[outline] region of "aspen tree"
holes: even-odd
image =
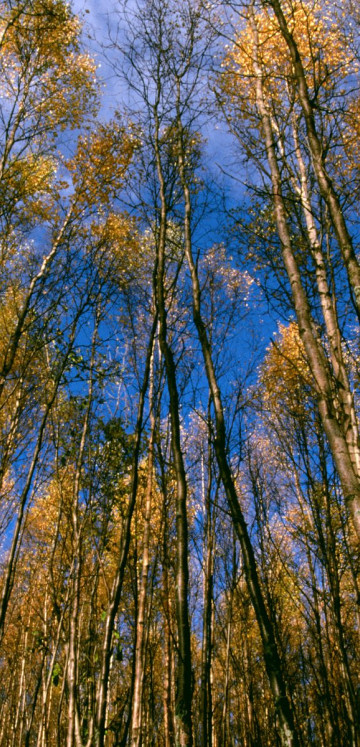
[[[320,223],[322,214],[315,215],[315,198],[325,201],[350,283],[355,295],[357,264],[342,209],[326,170],[324,154],[332,142],[326,142],[326,133],[331,131],[332,104],[339,78],[339,87],[348,74],[352,64],[334,26],[330,25],[328,37],[326,24],[309,4],[292,4],[291,34],[279,3],[265,3],[262,11],[254,3],[245,7],[245,24],[224,64],[223,94],[229,105],[229,121],[233,120],[232,105],[239,103],[239,116],[250,123],[252,132],[258,133],[258,143],[264,144],[269,174],[261,157],[257,162],[267,190],[270,186],[275,221],[280,242],[283,262],[291,288],[292,300],[317,393],[318,406],[355,529],[359,535],[359,435],[353,393],[343,351],[345,341],[341,329],[332,261],[319,237],[324,230]],[[302,216],[296,218],[301,226],[305,225],[316,286],[315,294],[311,297],[301,270],[301,258],[292,235],[295,212],[291,210],[291,200],[300,200]],[[325,139],[321,146],[316,129],[314,107],[309,104],[309,83],[310,79],[320,111],[324,99],[323,127]],[[316,317],[320,306],[330,354],[316,326]],[[250,149],[241,133],[242,126],[240,118],[238,136],[250,160]],[[311,182],[312,168],[319,186],[318,196]],[[266,8],[274,6],[276,19]],[[280,110],[285,106],[289,115],[285,118]],[[329,277],[333,277],[334,289],[329,287]],[[305,118],[306,141],[302,131]],[[247,101],[242,97],[246,90]],[[292,146],[290,153],[288,138]]]

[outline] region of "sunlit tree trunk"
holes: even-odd
[[[169,502],[169,498],[167,494],[164,458],[161,448],[161,444],[157,444],[159,452],[158,457],[160,469],[161,485],[163,500],[161,566],[162,564],[161,585],[162,613],[163,634],[162,638],[163,642],[163,669],[164,675],[163,679],[162,696],[164,715],[164,741],[165,747],[171,747],[175,742],[174,707],[175,703],[174,686],[174,665],[173,646],[172,611],[171,580],[169,577],[170,570],[169,547],[169,522],[168,518]]]
[[[12,744],[16,744],[16,739],[21,745],[24,720],[26,691],[26,676],[25,671],[27,655],[29,632],[28,626],[26,626],[24,630],[24,634],[23,651],[21,659],[21,663],[19,687],[15,719],[12,726],[13,734]]]
[[[350,385],[349,378],[344,359],[343,344],[339,326],[336,298],[331,294],[327,277],[327,270],[315,222],[314,213],[311,203],[307,172],[299,141],[298,127],[294,113],[292,117],[293,122],[292,129],[294,141],[296,158],[298,163],[300,182],[300,189],[294,183],[294,188],[300,198],[310,245],[314,260],[316,278],[319,295],[328,341],[333,374],[336,382],[336,396],[340,402],[338,416],[342,424],[347,445],[355,474],[360,478],[360,455],[359,432],[354,402],[354,398]]]
[[[201,666],[201,703],[200,707],[201,717],[201,738],[203,747],[212,747],[212,690],[211,675],[213,635],[212,630],[213,614],[213,551],[214,537],[213,518],[211,507],[212,476],[211,471],[211,444],[209,438],[207,460],[207,485],[205,485],[205,476],[203,476],[204,535],[203,544],[203,560],[204,568],[203,572],[204,580],[203,601],[204,607],[203,612]],[[202,469],[204,473],[204,456],[202,452]]]
[[[344,432],[338,421],[334,398],[331,375],[328,362],[316,332],[307,297],[303,285],[300,272],[293,249],[282,193],[282,182],[275,147],[275,140],[270,118],[263,91],[261,69],[256,60],[254,62],[257,107],[261,118],[264,134],[267,154],[271,175],[273,204],[278,233],[282,247],[283,259],[290,283],[301,337],[307,354],[310,367],[315,382],[319,410],[322,422],[340,478],[345,498],[352,516],[356,532],[360,538],[360,483],[353,464]],[[256,39],[256,29],[253,25],[253,32]]]
[[[272,7],[278,21],[281,32],[288,47],[293,67],[297,88],[299,100],[305,119],[308,142],[311,153],[313,165],[320,192],[329,210],[329,213],[341,252],[355,303],[357,314],[360,321],[360,266],[355,253],[351,236],[348,230],[341,206],[340,201],[327,170],[325,161],[324,148],[317,130],[315,118],[315,107],[309,92],[304,68],[299,50],[293,35],[290,31],[280,0],[264,0],[264,5]]]

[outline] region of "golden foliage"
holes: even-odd
[[[299,417],[305,417],[307,400],[312,383],[311,375],[297,323],[293,322],[287,326],[279,324],[278,333],[274,342],[267,351],[260,377],[265,405],[275,410],[279,409]]]
[[[32,117],[37,121],[41,120],[46,129],[79,125],[90,102],[95,99],[95,90],[94,83],[95,65],[90,56],[79,51],[79,36],[81,27],[79,21],[72,13],[69,5],[61,0],[33,0],[21,13],[16,5],[3,2],[0,9],[1,21],[0,32],[2,39],[0,50],[0,69],[2,74],[1,95],[12,100],[15,95],[22,118]]]
[[[277,19],[269,8],[263,8],[256,13],[249,11],[243,28],[238,32],[234,43],[228,50],[223,63],[224,72],[221,87],[224,95],[234,103],[241,99],[250,110],[255,105],[255,89],[254,82],[260,70],[263,77],[262,83],[265,97],[280,103],[284,96],[291,98],[291,90],[293,86],[293,68],[286,42],[279,28]],[[330,11],[331,3],[326,3],[316,0],[316,2],[295,2],[283,3],[283,8],[289,29],[295,39],[302,61],[309,88],[314,92],[333,87],[335,81],[345,78],[355,67],[353,57],[340,34],[337,24]]]
[[[126,213],[110,211],[102,220],[93,223],[91,230],[92,236],[101,249],[101,260],[99,257],[99,266],[102,276],[110,271],[115,282],[119,285],[130,283],[135,273],[137,277],[141,270],[143,259],[142,247],[139,238],[137,220]]]
[[[80,137],[78,142],[77,151],[74,157],[67,165],[73,176],[73,182],[75,187],[77,200],[80,204],[92,204],[95,200],[106,205],[120,192],[124,185],[125,175],[133,156],[138,140],[130,125],[127,129],[117,118],[106,124],[100,124],[94,132]]]
[[[0,152],[0,174],[1,178],[0,195],[1,213],[14,227],[28,223],[35,225],[41,221],[49,221],[56,213],[54,202],[64,184],[56,181],[60,160],[55,148],[62,130],[78,128],[86,117],[96,112],[98,89],[95,78],[95,64],[89,55],[81,52],[79,42],[81,27],[79,20],[73,15],[69,5],[61,0],[28,0],[21,6],[8,0],[0,4],[0,97],[2,140]]]
[[[13,204],[21,202],[21,218],[33,222],[37,220],[48,220],[52,214],[53,208],[54,185],[57,166],[55,160],[52,156],[38,153],[28,153],[24,156],[20,157],[15,156],[8,164],[3,186],[6,191],[7,200],[12,199]]]

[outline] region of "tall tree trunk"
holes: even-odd
[[[151,427],[148,447],[147,480],[145,496],[144,529],[142,555],[142,563],[140,576],[138,605],[136,627],[135,670],[131,733],[131,747],[141,747],[142,731],[142,710],[143,687],[146,659],[146,633],[147,601],[148,581],[150,561],[150,537],[153,481],[154,459],[155,420],[154,405],[154,350],[151,359],[149,394],[150,423]]]
[[[21,744],[25,710],[26,688],[26,684],[25,669],[28,646],[29,624],[26,624],[24,631],[24,636],[23,651],[21,659],[21,665],[19,687],[19,691],[17,700],[16,713],[13,725],[12,726],[13,734],[12,745]]]
[[[72,593],[69,632],[69,645],[67,675],[68,687],[68,720],[67,747],[82,747],[79,722],[78,701],[78,691],[79,687],[78,676],[79,636],[80,625],[79,620],[80,606],[81,579],[83,562],[82,551],[82,539],[83,521],[80,516],[79,505],[85,447],[89,429],[91,411],[93,404],[93,384],[96,343],[98,331],[99,320],[97,317],[92,337],[92,348],[90,364],[87,405],[84,417],[75,470],[71,512],[73,543],[73,566]]]
[[[169,571],[170,565],[168,541],[169,540],[168,511],[169,507],[166,486],[165,468],[163,455],[161,449],[161,444],[158,444],[159,452],[159,460],[163,501],[162,555],[161,553],[162,577],[162,609],[163,631],[163,666],[164,672],[162,697],[164,713],[164,743],[165,747],[173,747],[175,740],[174,709],[173,676],[173,642],[172,619],[172,608],[171,589],[169,577]]]
[[[187,483],[181,445],[179,403],[176,376],[176,368],[172,350],[168,342],[167,331],[167,312],[165,304],[165,254],[167,234],[167,211],[165,187],[160,154],[160,130],[156,106],[155,109],[155,148],[161,207],[159,233],[157,249],[156,300],[159,322],[159,338],[161,352],[163,356],[170,402],[171,432],[172,449],[176,479],[176,615],[177,622],[178,646],[176,681],[176,706],[175,715],[179,736],[180,747],[192,747],[192,683],[190,629],[188,605],[188,586],[189,582],[188,559]],[[159,81],[158,97],[160,96],[161,82]]]
[[[183,147],[183,133],[179,114],[178,119],[178,148],[179,168],[185,203],[184,228],[186,256],[191,276],[193,300],[193,316],[201,347],[212,401],[215,413],[215,450],[219,471],[242,552],[245,577],[259,627],[262,641],[266,668],[279,719],[282,744],[286,747],[296,747],[299,742],[293,714],[287,693],[273,627],[266,608],[258,574],[254,552],[249,535],[246,522],[239,501],[227,453],[225,420],[220,390],[217,382],[208,335],[201,313],[201,295],[198,275],[192,252],[191,227],[191,197],[185,171],[185,155]]]
[[[300,180],[300,189],[294,186],[299,195],[304,215],[310,245],[314,261],[317,285],[329,346],[329,350],[333,373],[336,384],[336,396],[339,400],[338,415],[341,421],[350,456],[355,474],[360,478],[360,452],[359,433],[353,394],[351,390],[348,374],[346,368],[342,346],[342,339],[338,320],[336,299],[331,295],[327,277],[327,270],[315,222],[309,191],[306,169],[299,141],[297,123],[293,112],[293,134],[296,158],[298,163]]]
[[[360,481],[355,471],[348,444],[342,427],[338,420],[337,409],[335,405],[331,371],[325,353],[317,336],[308,301],[303,285],[300,272],[293,249],[282,192],[282,184],[271,122],[263,92],[261,68],[255,59],[254,62],[257,106],[261,119],[265,137],[266,151],[271,173],[273,203],[278,233],[282,247],[283,260],[290,282],[300,335],[308,358],[316,389],[319,411],[323,427],[327,436],[347,504],[351,513],[355,530],[360,539]],[[257,31],[253,24],[253,32],[257,43]]]
[[[212,691],[211,676],[212,654],[212,618],[213,596],[213,518],[211,510],[211,491],[212,487],[211,470],[211,444],[209,438],[208,451],[208,468],[207,485],[203,484],[203,499],[205,523],[204,530],[203,553],[204,597],[202,645],[201,676],[201,702],[200,706],[201,718],[201,744],[205,747],[212,747]],[[204,456],[202,452],[202,469],[204,473]]]
[[[67,672],[68,692],[68,725],[66,747],[72,747],[76,743],[76,747],[80,747],[80,743],[76,730],[76,713],[78,706],[78,649],[77,645],[78,639],[78,619],[79,613],[80,591],[81,564],[80,553],[81,552],[79,539],[77,536],[73,571],[71,608],[69,638],[69,648]]]
[[[263,5],[272,7],[278,21],[281,32],[289,50],[297,86],[300,104],[304,115],[308,140],[314,169],[321,195],[329,209],[329,213],[341,252],[348,277],[350,287],[352,291],[358,317],[360,321],[360,266],[355,253],[352,240],[347,227],[339,199],[325,164],[324,148],[317,130],[314,113],[315,109],[309,91],[304,68],[297,44],[289,28],[279,0],[263,0]]]

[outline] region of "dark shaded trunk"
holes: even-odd
[[[242,552],[245,577],[259,627],[262,641],[266,668],[279,720],[282,744],[286,747],[297,747],[299,742],[292,711],[287,693],[273,627],[266,608],[258,574],[255,558],[246,523],[238,498],[227,454],[225,422],[222,401],[213,363],[211,349],[206,329],[201,313],[201,296],[199,280],[192,253],[191,230],[191,198],[184,167],[185,159],[180,118],[178,123],[179,131],[179,167],[184,195],[185,205],[184,231],[185,235],[185,250],[191,276],[193,297],[193,317],[201,346],[213,406],[215,413],[215,451],[221,479],[230,509],[232,519]]]

